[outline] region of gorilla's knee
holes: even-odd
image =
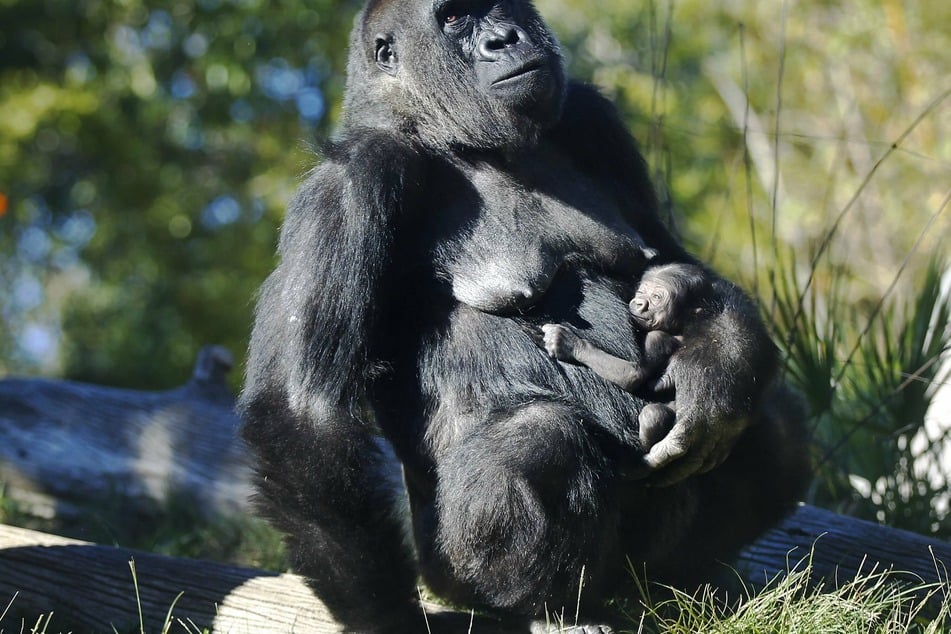
[[[600,526],[602,510],[595,483],[597,476],[592,466],[600,463],[578,416],[560,405],[538,404],[520,409],[503,420],[495,421],[450,450],[439,466],[436,505],[435,551],[442,563],[471,595],[466,598],[487,606],[535,613],[543,607],[555,577],[582,567],[596,549],[594,531],[577,529],[582,525]]]
[[[648,403],[641,411],[638,417],[638,431],[642,449],[646,451],[663,439],[672,428],[676,418],[674,410],[668,406],[660,403]]]

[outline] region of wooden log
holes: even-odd
[[[161,510],[171,496],[181,496],[209,515],[246,511],[251,477],[245,450],[236,434],[238,419],[233,410],[234,400],[224,379],[232,364],[230,352],[217,346],[201,350],[192,378],[180,388],[158,392],[135,391],[60,380],[38,379],[9,379],[0,381],[0,480],[5,496],[17,502],[22,509],[40,517],[66,519],[79,515],[85,506],[100,509],[104,498],[123,508],[124,513]]]
[[[134,559],[146,630],[158,632],[179,592],[184,592],[172,611],[174,619],[219,632],[264,634],[298,632],[317,634],[340,631],[323,605],[313,597],[300,577],[290,574],[276,574],[208,562],[172,558],[72,540],[0,525],[0,613],[5,602],[17,594],[14,606],[34,616],[52,611],[63,616],[74,631],[111,631],[110,623],[120,630],[139,623],[129,560]],[[805,505],[745,551],[734,566],[747,581],[763,583],[810,555],[815,573],[848,582],[860,570],[870,573],[874,567],[910,572],[926,582],[948,583],[946,570],[951,562],[951,544],[840,515]],[[489,618],[476,618],[470,630],[470,615],[453,613],[426,603],[433,632],[524,632],[516,626],[503,628]],[[19,622],[0,622],[0,628],[18,632]]]
[[[51,632],[69,629],[74,632],[140,632],[139,608],[145,632],[161,632],[168,619],[173,625],[168,631],[192,634],[204,630],[232,634],[329,634],[343,631],[300,576],[288,573],[280,574],[212,562],[168,557],[135,550],[99,545],[0,524],[0,615],[11,598],[11,607],[5,619],[0,619],[0,632],[19,631],[42,615],[53,614]],[[528,634],[522,624],[501,625],[496,619],[452,611],[426,600],[421,607],[433,633]],[[134,562],[135,584],[129,561]]]
[[[867,574],[873,571],[891,570],[909,578],[915,584],[949,584],[948,572],[951,568],[951,544],[942,540],[849,517],[804,504],[781,523],[744,550],[733,565],[741,577],[755,585],[762,585],[786,569],[800,568],[808,562],[812,568],[812,577],[840,583],[849,582],[859,572]]]
[[[146,632],[160,632],[170,609],[175,620],[220,632],[256,634],[300,632],[326,633],[340,631],[324,606],[315,599],[300,577],[290,574],[276,574],[210,562],[167,557],[119,548],[98,545],[8,526],[0,526],[0,611],[16,594],[11,611],[34,616],[54,612],[53,631],[68,627],[74,631],[93,632],[138,631],[139,620],[135,588],[129,562],[133,560]],[[19,625],[9,620],[0,624],[1,631],[19,631]],[[180,625],[171,631],[184,631]]]

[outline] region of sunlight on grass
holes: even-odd
[[[693,595],[667,587],[663,588],[664,599],[653,601],[648,591],[643,600],[644,612],[637,620],[636,632],[675,634],[750,634],[759,633],[782,634],[805,633],[878,634],[913,632],[923,634],[946,633],[951,625],[951,597],[947,571],[936,561],[942,582],[931,584],[908,582],[908,575],[891,570],[860,573],[845,583],[837,584],[829,580],[811,581],[810,561],[806,560],[789,572],[774,579],[757,593],[745,586],[741,599],[730,598],[707,586]]]

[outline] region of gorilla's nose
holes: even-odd
[[[498,25],[484,32],[479,39],[478,50],[484,60],[495,60],[501,58],[506,53],[506,49],[514,48],[521,43],[529,43],[530,41],[526,33],[519,27],[515,25]]]
[[[648,303],[646,299],[636,297],[630,301],[630,308],[632,312],[641,313],[646,311],[648,307]]]

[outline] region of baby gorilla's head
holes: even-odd
[[[679,263],[662,265],[648,268],[643,275],[634,297],[629,304],[629,309],[637,325],[648,330],[661,330],[675,334],[679,333],[687,322],[702,309],[703,302],[712,295],[711,279],[700,266]]]

